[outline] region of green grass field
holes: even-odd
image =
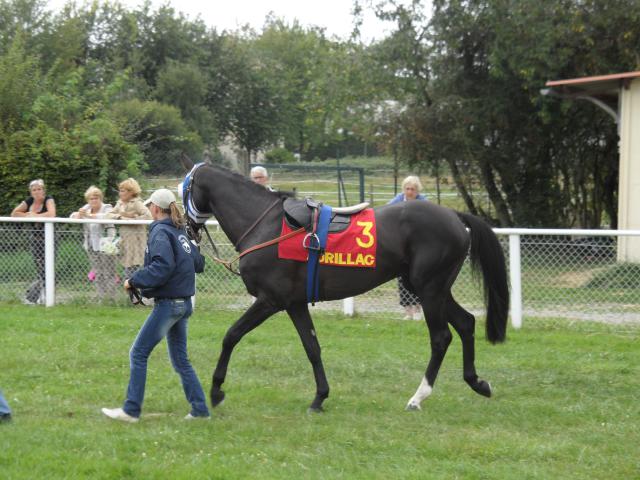
[[[639,326],[563,322],[556,320],[527,320],[520,331],[510,330],[506,345],[489,346],[478,326],[477,369],[494,386],[494,397],[488,400],[473,393],[461,380],[461,348],[457,336],[449,350],[433,395],[423,403],[423,412],[404,412],[404,406],[417,387],[427,359],[428,337],[424,323],[386,320],[372,317],[350,319],[316,315],[315,322],[332,391],[322,415],[305,413],[315,391],[310,367],[291,323],[283,314],[275,317],[243,339],[233,355],[225,385],[227,398],[209,422],[186,422],[181,418],[189,411],[177,377],[171,369],[163,342],[150,358],[146,401],[141,422],[133,425],[116,423],[100,416],[100,406],[120,406],[128,377],[128,349],[148,311],[143,308],[41,307],[1,306],[0,384],[14,411],[14,422],[0,425],[0,479],[67,478],[221,478],[355,478],[574,479],[597,478],[640,478],[640,405],[638,398],[640,371]],[[236,313],[197,310],[190,324],[190,355],[207,391],[225,330],[235,319]]]

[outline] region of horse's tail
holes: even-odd
[[[481,269],[483,275],[485,304],[487,309],[486,328],[486,334],[488,341],[492,343],[503,342],[506,337],[506,330],[509,305],[509,289],[507,281],[506,263],[501,245],[497,237],[489,225],[479,218],[466,213],[457,212],[458,216],[470,229],[471,240],[470,257],[472,269],[476,272]]]

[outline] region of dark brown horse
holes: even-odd
[[[487,339],[493,343],[505,341],[509,298],[504,255],[500,244],[490,227],[481,219],[427,202],[413,201],[375,208],[377,239],[375,268],[350,268],[322,265],[319,271],[319,300],[334,300],[359,295],[401,275],[421,301],[430,335],[431,357],[418,388],[407,404],[407,409],[420,409],[420,404],[430,393],[452,337],[448,324],[452,326],[461,338],[463,349],[463,378],[474,391],[487,397],[491,396],[491,386],[477,376],[474,361],[474,340],[475,318],[454,300],[451,290],[469,251],[472,267],[482,272],[487,311],[486,326]],[[306,290],[307,264],[296,261],[279,259],[277,244],[255,251],[241,258],[239,266],[247,291],[257,299],[242,316],[229,328],[222,342],[222,350],[214,373],[210,396],[213,407],[220,404],[225,396],[222,388],[233,349],[244,336],[277,312],[286,310],[296,328],[313,369],[316,385],[316,395],[310,406],[311,411],[321,411],[323,402],[329,396],[329,387],[321,358],[321,349],[308,308]],[[238,174],[221,167],[204,165],[193,172],[190,193],[192,206],[204,216],[214,216],[238,252],[280,236],[282,225],[284,195],[270,191]],[[202,226],[190,220],[190,228],[195,232]],[[270,205],[274,206],[261,218]]]

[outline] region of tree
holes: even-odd
[[[196,131],[206,144],[216,145],[218,134],[214,116],[204,105],[207,94],[207,80],[205,75],[197,65],[178,62],[170,60],[159,73],[156,87],[154,91],[154,97],[159,101],[175,107],[179,109],[182,117],[189,128]]]
[[[289,26],[284,20],[269,16],[261,33],[254,39],[251,48],[255,51],[255,55],[266,68],[264,73],[271,77],[270,83],[278,92],[278,96],[281,100],[281,114],[282,124],[280,128],[281,138],[285,148],[303,154],[309,146],[310,129],[313,129],[311,118],[311,85],[324,75],[325,57],[327,45],[323,32],[316,28],[303,28],[296,20]]]
[[[249,164],[253,155],[260,149],[277,142],[280,137],[278,127],[281,113],[279,99],[275,90],[260,72],[259,68],[253,69],[248,67],[243,78],[238,79],[229,93],[231,97],[229,104],[230,108],[230,131],[239,145],[247,152],[247,157],[243,163],[243,173],[248,176],[249,170]]]
[[[139,50],[139,56],[134,66],[136,73],[141,75],[149,86],[155,87],[159,73],[168,61],[172,60],[186,63],[197,62],[205,57],[210,38],[207,28],[201,20],[190,21],[181,13],[177,14],[173,8],[167,5],[160,7],[157,11],[151,12],[150,2],[146,1],[135,13],[137,29],[136,45]]]
[[[135,144],[144,157],[147,171],[154,174],[180,172],[182,168],[179,159],[182,152],[186,151],[189,155],[194,156],[202,152],[202,145],[199,136],[188,128],[180,115],[179,110],[174,107],[154,101],[143,101],[135,99],[115,103],[110,110],[110,114],[116,121],[128,142]]]
[[[29,123],[29,112],[31,105],[41,90],[41,78],[37,58],[25,52],[24,38],[23,34],[18,34],[13,40],[6,54],[0,56],[0,132],[11,132],[22,128]]]
[[[42,40],[50,30],[49,16],[45,9],[46,4],[46,0],[0,0],[0,54],[6,53],[17,35],[22,35],[25,45],[26,50],[34,55],[39,55],[44,44]]]
[[[540,96],[539,91],[547,79],[575,77],[635,69],[640,38],[634,26],[640,17],[640,5],[630,0],[620,0],[611,5],[596,1],[565,0],[552,4],[520,1],[504,3],[484,0],[465,1],[434,0],[432,17],[428,23],[419,15],[409,11],[410,18],[424,28],[413,30],[417,35],[395,36],[408,52],[420,37],[427,48],[423,70],[416,72],[409,63],[404,70],[413,83],[403,121],[411,135],[404,144],[406,154],[429,153],[420,163],[446,162],[470,209],[492,217],[502,226],[600,226],[605,211],[611,225],[615,225],[615,193],[611,190],[617,176],[616,134],[614,125],[591,105],[561,102]],[[493,212],[487,211],[468,194],[476,182],[480,183],[489,196]],[[392,2],[383,2],[400,19],[407,12]],[[398,32],[410,31],[401,27],[407,24],[398,20]],[[448,125],[449,136],[438,131]],[[621,32],[613,37],[605,31]]]
[[[9,210],[24,197],[26,184],[34,178],[43,178],[50,193],[56,198],[59,214],[63,216],[77,208],[88,185],[95,184],[101,188],[112,198],[113,188],[123,176],[139,175],[143,157],[136,146],[126,141],[116,123],[112,121],[105,106],[110,88],[88,94],[80,85],[84,83],[83,70],[79,69],[67,75],[67,81],[58,86],[42,86],[31,100],[22,104],[24,121],[0,132],[0,196],[1,208],[5,211]],[[0,57],[0,65],[7,61],[21,58],[9,56]],[[14,72],[24,71],[19,62],[14,64]],[[25,81],[22,85],[24,89],[29,89],[29,83]],[[28,65],[28,59],[22,59]]]
[[[277,143],[281,137],[280,133],[283,111],[283,102],[278,89],[273,83],[273,77],[269,75],[266,67],[251,49],[251,38],[225,37],[225,48],[223,74],[225,85],[223,97],[219,99],[224,115],[221,131],[225,135],[229,135],[234,142],[247,153],[247,157],[242,160],[241,171],[248,176],[251,157],[259,150]]]

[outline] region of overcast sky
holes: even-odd
[[[344,39],[349,36],[353,28],[352,7],[353,0],[183,0],[151,0],[154,9],[169,2],[176,11],[182,12],[193,20],[199,14],[206,24],[219,30],[234,30],[245,24],[249,24],[258,31],[262,28],[265,18],[269,12],[273,11],[277,17],[283,18],[290,23],[296,18],[303,26],[317,26],[325,28],[327,36],[335,35]],[[361,30],[362,39],[366,42],[384,37],[393,26],[390,22],[379,22],[371,12],[366,12]],[[56,10],[66,3],[66,0],[49,0],[48,5],[50,9]],[[122,4],[132,8],[140,5],[144,0],[120,0]],[[81,0],[76,1],[81,4]]]

